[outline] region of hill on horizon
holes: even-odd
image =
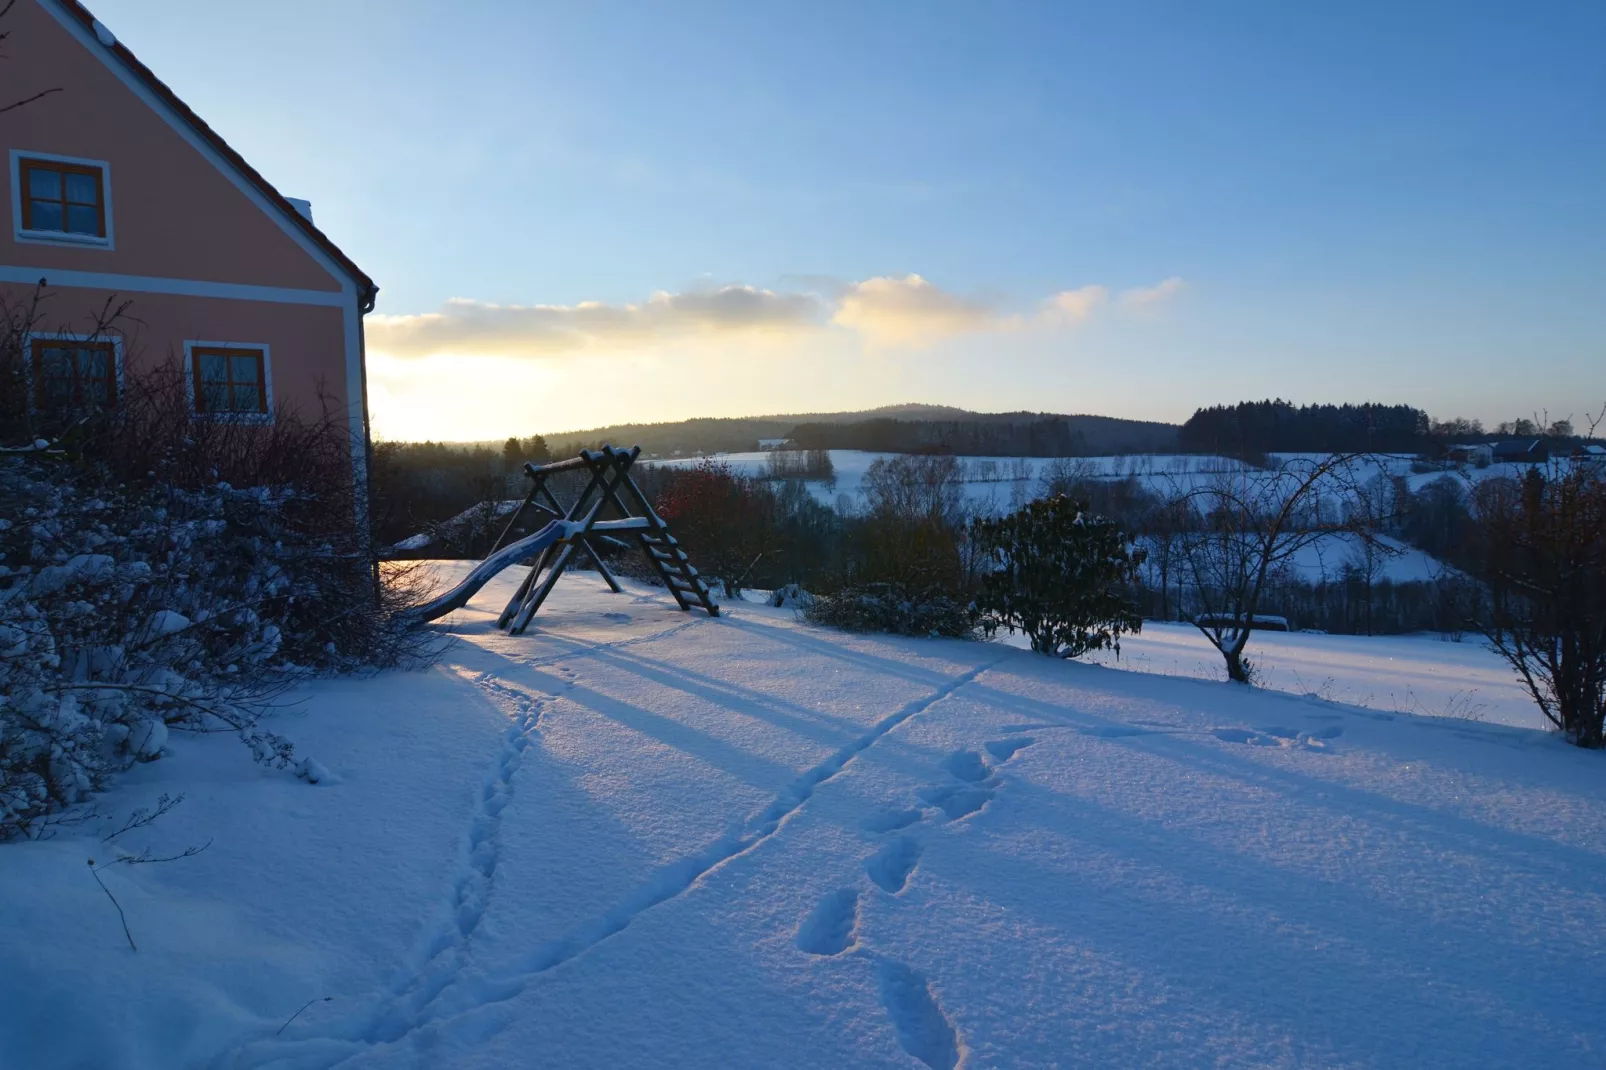
[[[640,445],[646,455],[664,455],[750,451],[758,448],[760,440],[787,438],[806,432],[806,445],[816,448],[885,449],[889,452],[940,449],[948,442],[957,447],[975,442],[1027,440],[1055,444],[1042,450],[1045,456],[1066,452],[1062,443],[1075,443],[1075,452],[1138,452],[1171,448],[1176,441],[1179,425],[1093,415],[1019,412],[983,413],[951,406],[916,403],[906,403],[853,411],[762,415],[746,417],[703,417],[652,423],[629,423],[543,435],[555,456],[606,443]],[[1019,436],[980,432],[983,428],[1019,427]],[[1038,429],[1028,436],[1025,428]]]

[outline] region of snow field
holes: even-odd
[[[1122,479],[1132,475],[1149,490],[1163,496],[1207,486],[1240,467],[1241,461],[1204,454],[1136,454],[1071,458],[1064,461],[1098,478]],[[1035,498],[1041,475],[1054,458],[957,457],[968,473],[991,469],[993,478],[966,480],[964,492],[970,505],[1008,510],[1013,497]],[[1362,483],[1378,475],[1404,477],[1413,491],[1447,474],[1473,484],[1492,477],[1520,478],[1530,466],[1506,463],[1420,473],[1411,471],[1413,458],[1402,455],[1386,455],[1366,461],[1357,474]],[[834,485],[815,481],[808,484],[819,502],[835,507],[844,500],[852,506],[862,504],[861,489],[865,473],[875,460],[896,458],[899,454],[852,450],[829,450],[835,475]],[[726,464],[739,474],[762,476],[768,472],[769,451],[718,454],[700,457],[646,460],[642,464],[689,467],[711,460]],[[1010,466],[1021,461],[1031,466],[1032,477],[1024,481],[1006,479]],[[1327,454],[1274,454],[1273,459],[1321,461]]]
[[[93,834],[7,848],[0,881],[0,1053],[20,1066],[234,1067],[791,1066],[1589,1066],[1606,1047],[1599,965],[1606,940],[1606,766],[1538,731],[1395,713],[1191,679],[1055,661],[998,644],[845,635],[803,626],[790,612],[737,603],[719,620],[677,613],[662,595],[633,585],[616,597],[588,575],[567,576],[525,637],[506,637],[492,623],[520,574],[510,570],[448,624],[456,638],[433,670],[319,684],[279,727],[335,775],[317,787],[252,766],[232,740],[180,740],[171,756],[136,770],[104,804],[122,813],[160,791],[187,791],[189,800],[126,847],[214,844],[183,862],[105,870],[141,949],[132,953],[83,860],[106,850]]]

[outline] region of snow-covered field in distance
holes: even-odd
[[[787,611],[737,604],[718,620],[676,612],[662,593],[635,586],[612,596],[590,575],[567,576],[525,637],[505,637],[491,623],[521,575],[510,569],[445,626],[456,638],[431,670],[319,682],[273,724],[334,774],[317,787],[260,767],[229,737],[175,739],[171,755],[132,771],[100,805],[116,818],[168,791],[188,800],[155,825],[105,845],[92,825],[0,851],[0,1059],[6,1067],[232,1068],[785,1067],[1187,1066],[1572,1068],[1597,1065],[1606,1046],[1606,838],[1606,755],[1570,749],[1550,733],[1369,708],[1188,678],[1063,662],[993,643],[846,635],[805,626]],[[164,854],[211,841],[195,858],[100,871],[126,913],[136,953],[85,863],[124,850]],[[1341,650],[1404,650],[1403,642],[1276,635],[1263,648],[1272,663],[1293,644],[1332,648],[1323,662],[1374,673]],[[1421,643],[1414,657],[1463,657],[1468,645]],[[1158,628],[1128,650],[1158,658],[1169,629]]]
[[[1192,454],[1184,455],[1125,455],[1066,459],[1089,475],[1120,479],[1130,474],[1158,489],[1192,485],[1241,468],[1240,462],[1228,458]],[[968,503],[981,509],[1008,510],[1013,503],[1037,496],[1041,474],[1053,458],[958,457],[967,475],[964,491]],[[852,450],[829,450],[836,479],[831,482],[809,481],[811,491],[823,504],[850,509],[862,504],[863,477],[875,460],[896,458],[899,454]],[[648,460],[641,463],[674,467],[691,467],[710,459],[727,465],[735,472],[755,477],[767,474],[771,453],[755,452],[715,454],[705,457]],[[1025,479],[1008,479],[1012,466],[1025,465],[1031,474]]]
[[[1242,463],[1231,458],[1194,454],[1139,454],[1064,459],[1093,476],[1114,479],[1132,476],[1148,488],[1162,495],[1209,485],[1224,474],[1239,470]],[[993,474],[965,482],[965,494],[970,504],[1008,509],[1012,501],[1028,500],[1037,494],[1041,474],[1052,458],[959,457],[969,471]],[[1404,477],[1413,490],[1446,475],[1473,483],[1497,476],[1520,477],[1530,466],[1502,463],[1479,469],[1471,467],[1417,473],[1412,471],[1412,456],[1386,455],[1367,460],[1358,474],[1363,481],[1379,474]],[[835,476],[834,483],[810,482],[810,489],[823,504],[853,506],[862,501],[861,487],[865,472],[876,459],[892,459],[899,454],[849,450],[830,450]],[[721,453],[702,457],[645,460],[642,464],[688,467],[710,460],[729,465],[735,471],[755,477],[767,474],[770,452]],[[1023,480],[1007,479],[1011,466],[1023,463],[1030,467],[1031,476]],[[1327,454],[1273,454],[1273,459],[1319,460]]]
[[[1156,494],[1169,496],[1205,485],[1243,468],[1237,460],[1206,455],[1129,455],[1067,459],[1067,463],[1093,476],[1114,479],[1133,477]],[[987,478],[968,478],[963,487],[967,504],[980,512],[1005,513],[1039,495],[1041,473],[1053,461],[1041,458],[960,457],[965,472]],[[873,462],[899,455],[834,449],[830,453],[836,478],[832,482],[812,481],[807,484],[815,499],[846,514],[863,506],[863,477]],[[1358,558],[1358,541],[1336,534],[1302,546],[1291,565],[1309,582],[1337,579]],[[1382,540],[1396,550],[1377,559],[1374,579],[1401,582],[1436,580],[1448,570],[1446,565],[1425,553],[1387,537]],[[1361,478],[1384,474],[1404,476],[1414,489],[1446,474],[1473,480],[1521,472],[1521,466],[1499,465],[1460,473],[1411,474],[1412,457],[1390,456],[1367,462]],[[711,459],[743,475],[764,476],[772,454],[763,451],[642,462],[686,468]],[[1026,479],[1006,479],[1013,465],[1027,465],[1032,474]],[[1281,458],[1319,459],[1322,455],[1278,455]]]

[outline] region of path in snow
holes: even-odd
[[[142,947],[131,954],[83,859],[105,848],[92,838],[5,848],[0,905],[0,1049],[20,1065],[161,1067],[856,1066],[1585,1066],[1606,1049],[1599,964],[1606,949],[1606,766],[1542,733],[1045,659],[998,644],[850,636],[805,627],[784,612],[737,604],[722,618],[686,617],[643,588],[612,597],[584,574],[567,579],[524,638],[492,627],[509,575],[449,623],[459,639],[432,671],[322,684],[282,727],[340,781],[317,789],[251,765],[228,740],[184,741],[173,756],[135,771],[106,804],[125,809],[164,789],[191,797],[131,850],[217,840],[183,864],[107,870]],[[1423,644],[1412,652],[1416,672],[1452,644]]]

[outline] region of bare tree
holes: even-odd
[[[1295,556],[1336,534],[1375,542],[1380,520],[1373,513],[1377,500],[1362,490],[1362,455],[1340,454],[1321,459],[1295,458],[1265,468],[1219,473],[1210,481],[1175,490],[1173,501],[1188,519],[1175,533],[1175,562],[1188,578],[1196,608],[1193,622],[1224,658],[1229,679],[1249,684],[1254,670],[1244,654],[1265,590],[1293,564]]]
[[[1180,581],[1185,566],[1180,545],[1181,535],[1190,525],[1190,509],[1189,503],[1173,499],[1158,502],[1142,517],[1141,532],[1148,554],[1147,562],[1150,574],[1156,579],[1160,597],[1159,614],[1162,620],[1173,620],[1170,593],[1174,575]],[[1182,594],[1179,588],[1175,609],[1179,614],[1183,609]]]

